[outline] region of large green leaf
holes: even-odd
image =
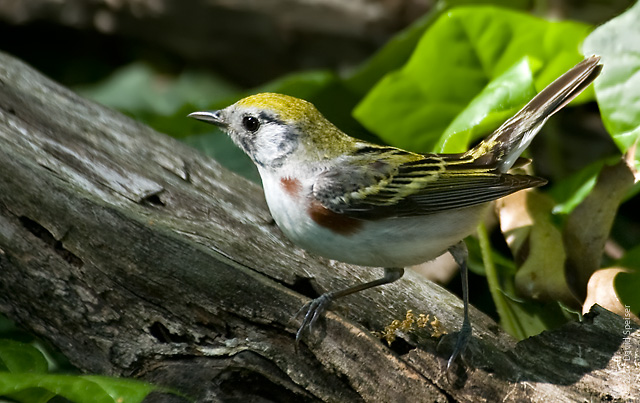
[[[533,67],[529,57],[525,57],[505,72],[491,81],[468,105],[463,111],[459,113],[447,128],[440,138],[435,148],[437,152],[454,153],[465,151],[470,141],[489,132],[517,112],[520,106],[524,104],[536,94],[533,79]]]
[[[30,403],[38,399],[42,399],[43,393],[61,396],[73,402],[82,403],[86,402],[103,403],[134,403],[141,402],[155,387],[141,382],[123,379],[93,376],[78,376],[24,373],[0,373],[0,396],[8,396],[26,403]]]
[[[624,13],[599,27],[585,40],[584,47],[585,54],[596,54],[601,56],[604,67],[601,75],[594,83],[597,98],[604,124],[607,129],[620,149],[624,152],[640,137],[640,73],[640,8],[640,1]]]
[[[436,2],[429,12],[418,19],[408,27],[394,35],[383,47],[345,79],[345,85],[358,96],[363,96],[388,72],[401,68],[410,57],[423,34],[442,13],[454,7],[472,4],[477,5],[481,4],[496,5],[516,9],[531,9],[533,1],[529,0],[441,0]]]
[[[624,13],[594,30],[584,41],[584,54],[600,54],[603,67],[603,71],[594,84],[595,92],[604,125],[621,151],[625,152],[640,138],[640,77],[637,73],[640,68],[640,3],[636,4]],[[580,172],[554,185],[554,197],[562,202],[553,212],[568,213],[590,193],[596,181],[596,177],[604,166],[616,164],[618,157],[607,160],[598,161],[585,168]],[[638,183],[629,193],[628,198],[638,192],[639,187]],[[640,166],[640,162],[636,153],[636,171]],[[629,275],[618,275],[623,278]]]
[[[619,157],[614,157],[607,160],[599,160],[592,163],[580,170],[554,184],[550,189],[550,193],[557,203],[553,210],[553,214],[558,214],[567,215],[585,199],[592,191],[596,183],[598,175],[605,165],[612,165],[619,161]]]
[[[409,58],[426,29],[433,23],[444,9],[445,2],[440,1],[435,4],[434,10],[424,15],[408,27],[395,35],[377,52],[369,59],[360,65],[345,81],[348,88],[362,96],[371,89],[371,87],[387,73],[400,68]]]
[[[44,355],[36,348],[31,345],[12,340],[2,339],[0,343],[0,397],[5,396],[15,401],[29,403],[46,403],[53,397],[59,395],[73,402],[136,403],[142,401],[152,390],[169,391],[141,382],[133,380],[99,376],[87,376],[55,375],[47,373],[48,365]]]
[[[539,333],[551,327],[557,326],[565,321],[564,315],[557,302],[543,303],[523,300],[518,298],[511,270],[504,271],[505,267],[496,264],[486,229],[483,223],[478,226],[478,234],[482,257],[490,292],[500,319],[501,326],[510,334],[520,340]]]
[[[485,87],[527,56],[534,65],[539,65],[533,80],[535,89],[539,91],[582,59],[578,47],[591,28],[585,24],[570,22],[550,22],[521,13],[495,7],[483,6],[458,8],[442,15],[425,33],[407,64],[401,69],[386,75],[358,106],[354,112],[355,117],[366,127],[390,144],[419,151],[432,150],[442,134],[456,118]],[[495,119],[493,112],[498,113],[523,106],[526,92],[530,94],[530,83],[526,83],[520,88],[512,88],[496,110],[490,110],[488,116]],[[478,124],[478,116],[471,113],[473,124]],[[455,125],[460,131],[464,125],[459,120]]]

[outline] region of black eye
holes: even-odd
[[[242,125],[246,130],[251,132],[255,132],[259,129],[260,125],[259,121],[256,117],[252,116],[245,116],[242,121]]]

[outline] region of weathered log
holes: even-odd
[[[401,281],[339,300],[297,347],[293,338],[301,320],[294,315],[309,297],[378,275],[367,269],[341,264],[309,255],[286,240],[271,220],[259,187],[228,171],[196,151],[125,116],[84,99],[54,83],[11,56],[0,54],[0,311],[60,349],[79,368],[88,372],[135,377],[175,388],[202,401],[261,398],[274,401],[394,402],[409,401],[544,401],[621,400],[640,395],[640,331],[622,318],[598,308],[581,323],[573,323],[517,343],[481,312],[470,310],[474,330],[466,373],[460,365],[449,381],[444,371],[450,348],[424,328],[404,333],[390,348],[371,334],[409,311],[437,316],[443,329],[455,333],[461,321],[462,301],[445,290],[409,271]]]

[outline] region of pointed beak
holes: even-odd
[[[223,119],[221,115],[221,111],[203,111],[199,112],[193,112],[186,116],[215,125],[219,127],[226,127],[227,123]]]

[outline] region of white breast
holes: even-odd
[[[429,215],[404,218],[393,218],[370,221],[359,220],[354,230],[337,232],[319,224],[309,216],[311,185],[290,176],[262,175],[266,199],[273,218],[285,234],[295,243],[307,250],[328,258],[364,266],[389,267],[407,267],[431,260],[446,252],[448,248],[472,233],[486,211],[486,205],[481,205]]]

